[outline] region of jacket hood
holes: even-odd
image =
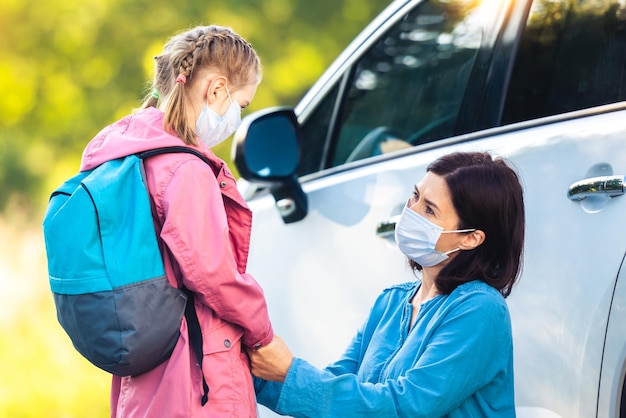
[[[205,154],[210,154],[209,149],[202,143],[198,146],[188,146],[178,136],[170,134],[163,129],[163,112],[155,108],[147,108],[125,117],[101,130],[88,144],[83,152],[80,168],[80,172],[92,169],[107,161],[144,151],[160,147],[173,146],[186,146],[196,149]]]

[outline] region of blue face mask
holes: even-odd
[[[226,91],[231,104],[224,115],[220,116],[208,106],[208,103],[204,106],[196,122],[196,133],[199,137],[207,146],[212,147],[222,142],[235,132],[241,123],[241,108],[239,104],[231,98],[227,86]]]
[[[460,250],[460,247],[447,252],[440,252],[435,249],[436,244],[442,233],[451,233],[472,232],[476,229],[468,229],[444,231],[443,228],[431,222],[407,206],[405,206],[395,229],[395,238],[400,250],[409,258],[423,267],[431,267],[439,264],[449,258],[449,254]]]

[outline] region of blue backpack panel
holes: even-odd
[[[178,339],[180,326],[190,293],[170,286],[166,277],[154,226],[148,192],[144,181],[143,158],[167,152],[190,152],[210,163],[203,155],[187,147],[166,147],[109,161],[89,171],[81,172],[64,183],[52,193],[43,224],[48,263],[49,280],[57,311],[58,320],[79,352],[97,367],[119,376],[139,375],[155,367],[169,358]],[[201,337],[192,301],[190,302],[195,331]]]

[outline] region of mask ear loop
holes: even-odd
[[[233,103],[233,101],[229,92],[229,90],[227,86],[225,86],[226,91],[231,104]]]
[[[238,109],[240,114],[243,112],[243,108],[241,108],[240,104],[232,99],[229,90],[227,86],[225,86],[226,92],[227,90],[228,97],[230,101],[230,106],[236,105]]]
[[[473,232],[477,230],[475,229],[462,229],[460,230],[453,230],[441,231],[442,235],[444,233],[464,233]]]
[[[460,251],[461,251],[461,248],[457,248],[446,252],[443,253],[446,255],[448,255],[455,252]]]
[[[462,230],[457,230],[441,231],[442,235],[444,233],[467,233],[476,231],[478,229],[460,229]],[[449,254],[459,251],[462,251],[460,247],[457,248],[443,253],[446,255],[450,255]]]

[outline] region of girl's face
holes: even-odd
[[[257,83],[250,83],[237,90],[233,90],[234,88],[227,85],[224,87],[224,91],[220,100],[215,101],[211,106],[212,108],[218,115],[223,116],[226,112],[231,104],[231,100],[236,102],[240,106],[242,111],[248,106],[254,97],[257,89]]]
[[[255,74],[250,76],[248,82],[241,87],[237,88],[229,82],[228,78],[219,71],[208,69],[199,71],[193,84],[191,89],[187,90],[187,98],[191,106],[191,112],[189,116],[189,122],[194,124],[205,105],[220,116],[224,116],[230,107],[232,102],[236,102],[242,110],[248,106],[254,97],[256,93],[258,82],[258,76]]]

